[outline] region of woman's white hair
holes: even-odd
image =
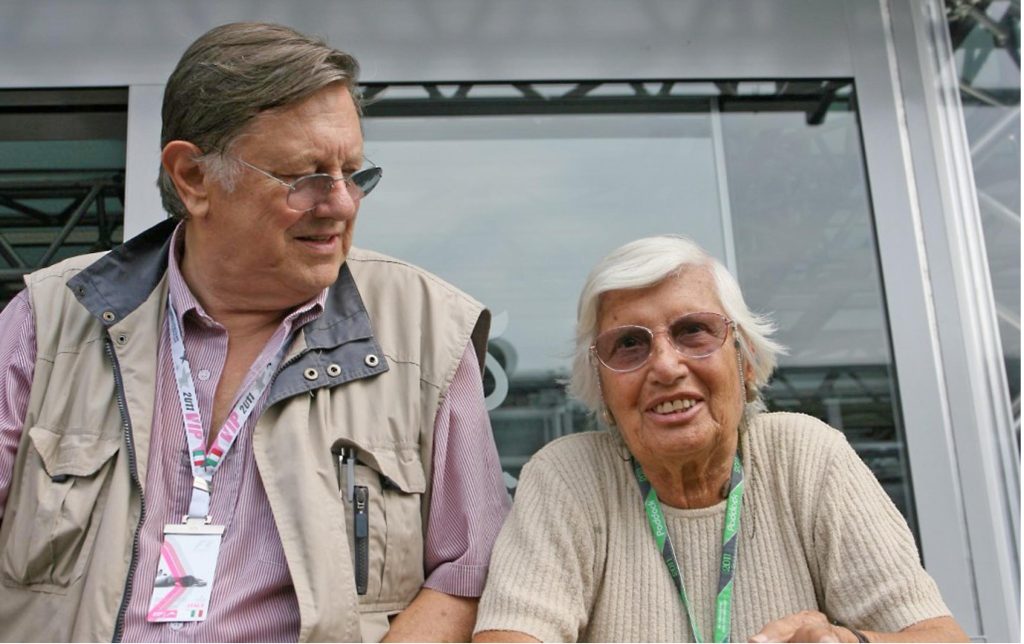
[[[599,262],[589,274],[579,298],[574,357],[569,391],[600,417],[604,407],[596,364],[592,361],[591,350],[598,328],[598,311],[601,295],[611,291],[650,287],[688,267],[704,267],[711,273],[719,300],[726,315],[736,323],[742,357],[753,367],[753,382],[747,382],[747,414],[765,410],[761,394],[776,366],[778,355],[785,352],[785,347],[769,338],[777,328],[769,318],[752,312],[745,303],[738,283],[728,269],[689,238],[679,235],[662,235],[639,239],[619,247]]]

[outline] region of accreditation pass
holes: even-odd
[[[199,521],[191,521],[186,523],[166,525],[154,587],[147,614],[147,622],[192,622],[203,621],[207,617],[221,539],[224,532],[224,526],[212,525]]]

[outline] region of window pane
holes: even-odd
[[[819,125],[809,125],[805,114],[797,112],[732,112],[721,115],[739,276],[749,307],[771,312],[778,325],[778,339],[789,348],[766,394],[771,409],[803,412],[820,418],[844,432],[904,514],[912,519],[912,504],[904,441],[900,425],[885,307],[856,115],[846,100],[835,103]]]
[[[110,248],[122,241],[127,100],[127,89],[78,89],[73,90],[0,90],[0,307],[6,304],[23,286],[21,275],[70,256]]]
[[[845,432],[913,524],[913,510],[880,277],[852,86],[848,81],[743,82],[564,83],[446,88],[370,86],[375,101],[366,112],[367,153],[386,170],[387,184],[362,206],[357,243],[405,258],[432,270],[482,300],[495,315],[485,383],[495,435],[510,488],[523,463],[544,443],[566,433],[597,428],[578,403],[566,398],[562,384],[569,372],[576,301],[588,270],[611,249],[639,237],[664,233],[686,233],[736,270],[751,308],[774,313],[791,355],[784,357],[768,395],[770,408],[813,414]]]
[[[950,8],[950,34],[961,82],[961,96],[989,266],[1018,443],[1020,439],[1020,338],[1021,231],[1020,212],[1021,195],[1020,98],[1020,3],[996,1],[976,6],[966,3]]]

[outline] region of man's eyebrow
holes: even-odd
[[[301,151],[291,155],[283,155],[278,158],[278,162],[281,166],[285,166],[291,168],[301,167],[312,168],[315,173],[316,168],[320,166],[321,160],[317,155],[307,152]],[[354,168],[357,170],[366,164],[366,157],[361,150],[358,154],[346,155],[340,159],[340,165],[344,168]]]

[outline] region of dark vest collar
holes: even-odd
[[[67,284],[80,302],[102,325],[108,327],[122,320],[144,302],[158,285],[167,269],[169,246],[177,221],[168,219],[148,229],[105,255],[70,279]],[[325,350],[355,340],[373,339],[372,323],[347,264],[343,264],[336,283],[330,287],[322,315],[304,327],[307,348]]]

